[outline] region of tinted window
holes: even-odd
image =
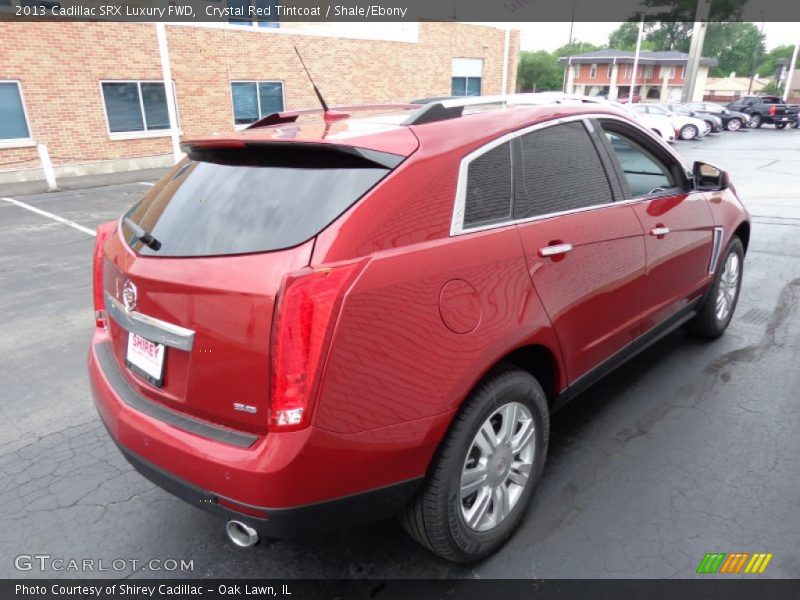
[[[645,196],[658,189],[667,189],[675,186],[675,181],[668,167],[635,141],[620,133],[606,130],[605,134],[626,178],[630,191],[631,197]]]
[[[9,139],[22,139],[29,138],[30,134],[20,93],[18,84],[15,82],[0,82],[0,140]]]
[[[608,203],[614,200],[603,165],[583,124],[576,122],[546,128],[521,136],[521,164],[517,174],[515,189],[514,218],[523,218]]]
[[[470,226],[498,222],[509,218],[511,211],[511,168],[510,143],[505,143],[481,155],[470,162],[468,168],[464,226]]]
[[[146,230],[162,244],[157,252],[137,241],[127,227],[123,230],[132,248],[143,255],[164,256],[206,256],[270,251],[295,246],[315,236],[389,173],[389,169],[361,157],[333,151],[292,149],[284,147],[268,151],[238,150],[190,151],[189,159],[172,170],[127,216]]]

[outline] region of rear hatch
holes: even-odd
[[[103,279],[105,304],[116,360],[132,387],[143,396],[174,409],[230,427],[261,433],[266,432],[270,382],[270,337],[274,308],[284,275],[309,265],[315,236],[388,175],[403,156],[328,144],[227,143],[187,146],[188,157],[163,178],[122,218],[120,226],[105,248]],[[142,229],[156,241],[142,242]]]

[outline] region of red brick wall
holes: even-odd
[[[227,131],[233,127],[230,81],[240,79],[282,80],[287,108],[313,107],[318,103],[292,48],[296,44],[329,104],[410,100],[416,97],[450,94],[452,59],[456,57],[484,58],[482,90],[485,95],[501,92],[504,32],[496,28],[462,24],[420,23],[418,43],[362,40],[281,33],[273,30],[190,26],[167,26],[167,34],[173,78],[175,82],[181,128],[187,138],[215,131]],[[20,80],[34,140],[46,143],[55,165],[166,154],[172,150],[169,138],[111,140],[108,134],[99,82],[105,79],[160,79],[162,74],[155,29],[153,24],[93,23],[0,23],[0,40],[14,52],[0,52],[0,78]],[[0,149],[0,171],[39,166],[35,148]],[[510,40],[508,90],[515,88],[520,33],[513,31]]]

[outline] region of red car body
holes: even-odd
[[[681,158],[625,115],[604,106],[523,106],[405,125],[378,119],[308,117],[304,124],[287,114],[274,124],[189,143],[191,149],[324,145],[399,156],[398,163],[388,175],[313,237],[286,249],[204,257],[161,257],[134,250],[120,220],[100,227],[95,255],[95,300],[98,319],[87,360],[96,407],[115,442],[140,472],[197,506],[247,522],[270,535],[286,536],[395,514],[416,490],[460,405],[486,373],[501,360],[524,366],[540,381],[554,410],[612,368],[686,319],[712,280],[714,253],[734,235],[749,239],[748,215],[732,188],[712,192],[689,190],[647,199],[613,201],[588,209],[460,232],[454,214],[465,157],[495,140],[550,124],[609,118],[637,129],[681,165]],[[126,349],[131,330],[167,336],[163,382],[154,386],[127,366]],[[160,197],[177,176],[180,164],[149,191],[148,198]],[[567,243],[573,248],[568,254],[542,257],[542,249]],[[135,308],[126,311],[126,289],[135,291]],[[293,398],[306,399],[298,414]],[[649,234],[666,227],[670,235]],[[566,170],[562,185],[572,185]]]

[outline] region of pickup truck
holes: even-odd
[[[774,124],[776,128],[782,129],[789,125],[794,125],[798,118],[798,106],[785,104],[779,96],[744,96],[727,105],[728,109],[739,111],[749,115],[750,119],[749,127],[758,128],[763,124]]]

